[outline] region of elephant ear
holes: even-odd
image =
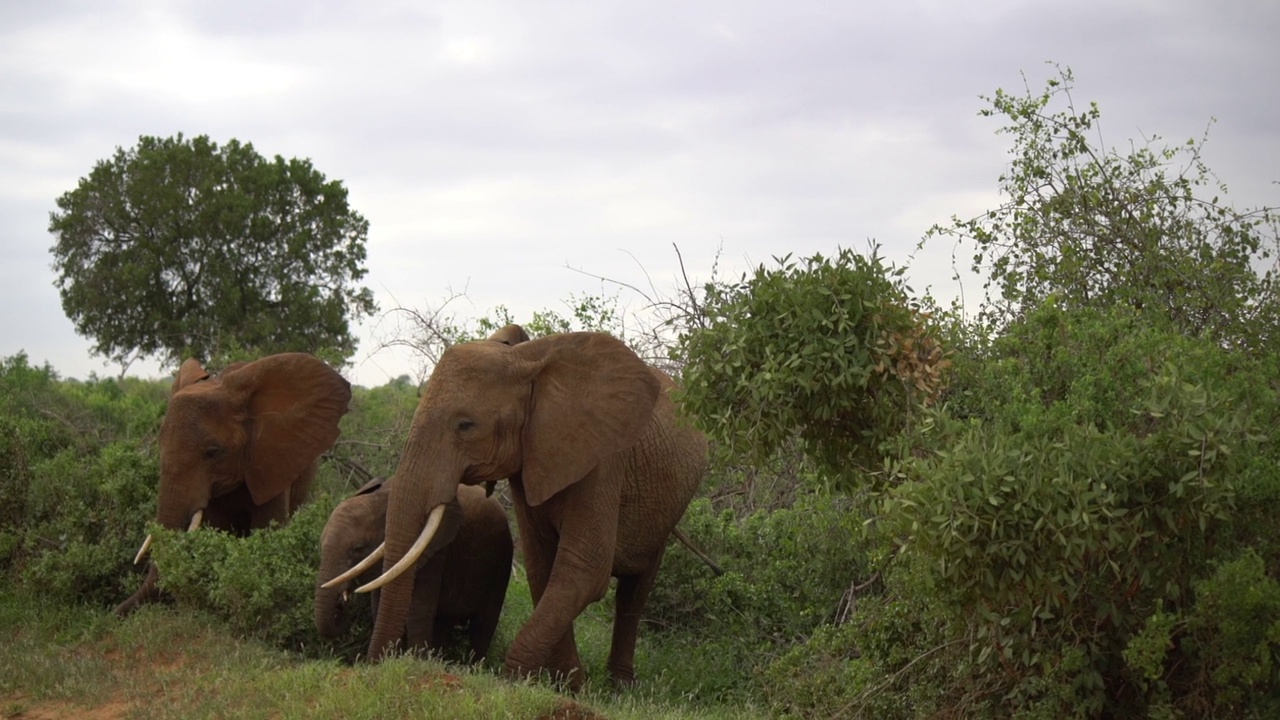
[[[535,507],[590,473],[605,457],[634,445],[647,429],[660,391],[660,383],[648,366],[622,342],[605,333],[570,333],[545,337],[512,348],[517,359],[528,362],[533,369],[531,406],[524,430],[524,453],[521,475],[528,504]]]
[[[246,483],[254,502],[261,505],[287,489],[339,436],[339,421],[348,408],[351,392],[349,383],[325,363],[306,353],[285,353],[266,357],[223,373],[222,381],[229,391],[243,395],[250,436],[247,444]]]
[[[194,358],[190,358],[183,362],[178,371],[171,387],[171,395],[177,392],[183,388],[196,382],[208,379],[210,375],[198,360]]]
[[[379,491],[385,485],[387,478],[381,477],[374,477],[362,486],[350,496],[354,497]]]

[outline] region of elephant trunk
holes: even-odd
[[[203,507],[207,502],[207,498],[198,504],[199,509],[190,510],[192,504],[175,497],[172,491],[166,489],[173,487],[173,481],[162,474],[160,482],[160,494],[157,505],[157,521],[161,526],[172,529],[184,529],[192,531],[198,528],[203,520]],[[128,616],[140,606],[153,601],[159,596],[158,579],[158,569],[154,562],[149,562],[147,570],[147,574],[140,588],[131,596],[116,607],[113,612],[119,617],[123,618]],[[139,564],[145,559],[153,538],[149,534],[144,540],[134,560],[134,564]]]
[[[329,553],[323,550],[321,566],[317,577],[314,598],[314,620],[317,630],[323,637],[332,638],[338,637],[346,630],[347,624],[345,599],[349,589],[349,583],[343,583],[333,588],[324,588],[322,585],[346,570],[338,557],[328,557]]]
[[[162,472],[160,478],[157,505],[156,521],[163,527],[171,529],[186,529],[194,516],[206,507],[210,498],[210,484],[207,478],[198,478],[184,477]]]
[[[397,473],[392,480],[388,502],[383,565],[384,573],[396,566],[419,538],[433,509],[444,504],[447,510],[438,529],[418,564],[455,538],[462,524],[462,512],[456,496],[461,473],[449,474],[450,465],[440,452],[430,452],[412,430]],[[382,586],[374,628],[369,647],[369,659],[376,662],[392,650],[404,633],[413,591],[416,572],[410,569]]]
[[[158,569],[154,563],[149,563],[148,571],[141,587],[131,596],[116,607],[112,612],[118,617],[123,618],[128,616],[141,605],[153,601],[159,594],[157,583],[158,577]]]

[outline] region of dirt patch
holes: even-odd
[[[0,700],[0,717],[7,719],[34,720],[68,720],[74,718],[78,720],[121,720],[129,715],[132,706],[121,700],[113,700],[97,706],[91,707],[58,700],[50,700],[35,702],[28,702],[19,697]]]
[[[442,673],[440,674],[429,674],[422,677],[419,686],[420,689],[425,689],[437,692],[459,692],[463,690],[463,684],[462,680],[459,676],[449,673]]]
[[[536,720],[607,720],[605,717],[572,701],[562,699],[550,713],[539,716]]]

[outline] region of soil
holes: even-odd
[[[49,700],[32,703],[25,701],[19,696],[0,698],[0,718],[28,720],[67,720],[72,718],[87,720],[120,720],[129,716],[132,706],[120,700],[113,700],[95,707],[90,707],[57,700]]]

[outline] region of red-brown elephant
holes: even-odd
[[[509,477],[524,560],[535,608],[510,647],[505,663],[508,674],[522,676],[547,671],[577,690],[584,678],[573,631],[574,620],[587,606],[605,595],[612,576],[618,578],[615,622],[608,667],[613,682],[624,685],[634,682],[634,649],[641,613],[656,577],[668,539],[700,483],[707,464],[706,438],[678,417],[670,395],[675,383],[616,339],[604,333],[568,333],[515,344],[485,341],[455,345],[444,353],[425,386],[396,475],[389,506],[386,533],[382,598],[371,644],[371,657],[390,646],[402,630],[414,584],[410,568],[446,509],[456,498],[458,487]]]
[[[349,383],[323,361],[304,353],[284,353],[230,366],[217,376],[212,376],[193,358],[183,363],[177,375],[159,435],[160,473],[156,520],[165,528],[192,529],[202,524],[242,535],[275,522],[282,525],[307,498],[319,456],[333,445],[339,434],[338,422],[347,410],[351,395]],[[140,589],[114,609],[122,618],[157,596],[158,570],[153,562]],[[148,537],[136,559],[142,560],[152,539]]]

